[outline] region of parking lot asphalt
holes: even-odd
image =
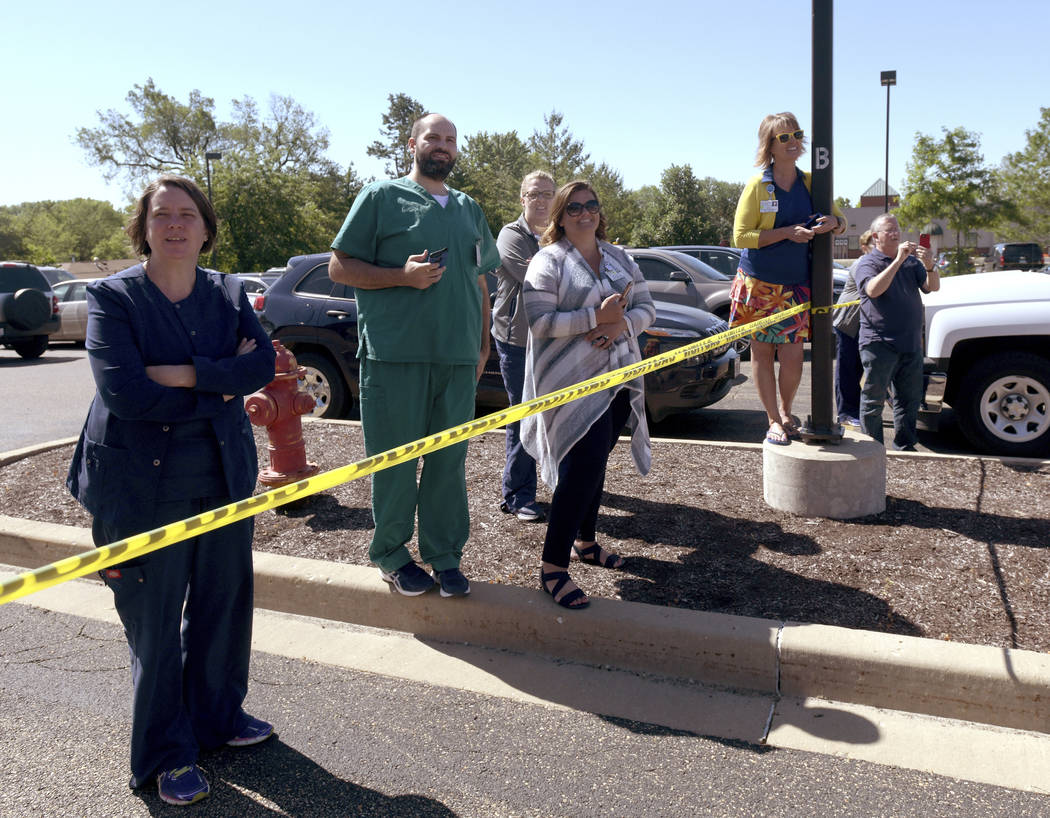
[[[247,710],[276,724],[278,737],[258,747],[207,753],[200,760],[214,791],[192,814],[224,816],[653,816],[722,815],[932,816],[1047,815],[1045,795],[928,772],[952,754],[1003,778],[1045,756],[1045,737],[813,700],[782,699],[777,705],[779,726],[764,745],[757,739],[771,700],[673,678],[442,642],[322,620],[257,611]],[[139,816],[179,813],[161,804],[151,788],[134,793],[126,788],[130,679],[126,646],[105,587],[77,579],[62,594],[0,606],[0,781],[3,815]],[[658,711],[674,715],[678,727],[662,725],[647,716]],[[926,758],[924,769],[909,769],[900,762]]]

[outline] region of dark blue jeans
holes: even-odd
[[[535,461],[523,447],[520,436],[520,422],[507,423],[505,440],[506,458],[502,479],[502,495],[511,511],[516,510],[535,501],[537,484]],[[526,348],[495,340],[501,372],[511,405],[521,403],[524,383]]]
[[[883,443],[882,413],[889,387],[893,386],[894,447],[899,449],[917,443],[916,427],[923,386],[923,355],[921,349],[908,352],[899,352],[889,343],[874,341],[860,348],[860,354],[864,369],[864,383],[861,394],[861,420],[864,432],[879,442]]]
[[[836,344],[836,358],[835,385],[837,412],[839,419],[860,417],[860,385],[863,368],[860,357],[857,338],[835,329]]]

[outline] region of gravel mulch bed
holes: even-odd
[[[762,499],[762,449],[654,441],[652,472],[646,479],[636,474],[623,442],[611,454],[599,528],[600,542],[628,558],[624,571],[614,571],[573,563],[572,575],[588,595],[732,614],[815,623],[1037,651],[1050,651],[1050,464],[1010,465],[991,459],[904,456],[887,458],[887,511],[851,521],[803,518],[770,509]],[[470,440],[467,473],[473,531],[461,566],[470,579],[536,588],[545,525],[522,523],[497,508],[504,441],[500,432]],[[257,517],[256,550],[365,565],[372,524],[368,481],[359,480]],[[0,467],[0,514],[87,527],[91,520],[65,491],[64,478],[73,447],[64,447]],[[365,456],[359,425],[310,422],[303,427],[309,459],[328,471]],[[266,458],[266,432],[256,429],[263,466]],[[540,504],[550,501],[549,492],[541,486]]]

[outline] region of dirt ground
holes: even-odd
[[[1050,651],[1050,553],[1050,464],[1008,465],[993,459],[890,456],[887,463],[887,508],[883,513],[849,521],[803,518],[770,509],[762,500],[762,449],[655,440],[652,472],[645,479],[636,474],[623,441],[612,453],[598,530],[601,543],[628,558],[624,569],[616,572],[573,562],[572,575],[588,595],[724,613],[815,623],[1038,651]],[[499,432],[470,440],[467,471],[472,530],[461,567],[470,579],[538,588],[538,567],[545,525],[520,522],[497,509],[504,440]],[[365,565],[372,524],[368,482],[348,483],[302,501],[258,515],[255,544],[257,550]],[[65,491],[64,480],[73,447],[63,447],[0,468],[0,514],[87,527],[91,519]],[[359,426],[311,422],[304,429],[308,458],[327,471],[365,456]],[[266,461],[266,433],[257,429],[262,464]],[[542,484],[538,500],[544,505],[551,497]]]

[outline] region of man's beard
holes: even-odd
[[[435,159],[428,157],[418,158],[420,172],[423,176],[442,182],[449,176],[455,164],[455,158],[445,160]]]

